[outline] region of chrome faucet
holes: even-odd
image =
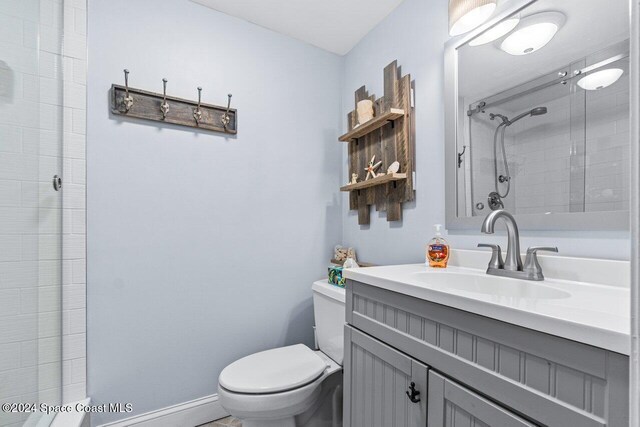
[[[506,259],[503,265],[503,270],[516,271],[522,271],[523,266],[520,254],[519,233],[515,218],[505,210],[497,210],[491,212],[485,219],[482,225],[481,232],[487,234],[493,234],[496,221],[500,218],[503,218],[506,224],[507,230],[507,238],[508,238]]]
[[[514,217],[510,213],[502,209],[491,212],[485,219],[481,228],[481,232],[487,234],[493,234],[496,221],[501,218],[505,221],[507,230],[507,237],[508,241],[507,246],[506,261],[502,259],[501,249],[499,245],[482,244],[478,244],[478,247],[488,247],[492,249],[492,256],[486,274],[538,281],[544,280],[542,269],[538,261],[537,256],[537,251],[545,251],[558,252],[557,247],[530,247],[527,251],[525,262],[523,265],[520,253],[519,231]]]

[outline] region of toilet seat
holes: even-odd
[[[271,420],[292,417],[305,411],[316,404],[321,395],[324,381],[328,378],[342,370],[341,366],[319,351],[312,352],[324,363],[325,368],[319,376],[308,383],[293,389],[283,391],[261,394],[236,392],[226,389],[219,381],[218,390],[218,395],[225,409],[231,414],[244,420]],[[280,426],[285,424],[277,424]]]
[[[295,345],[273,349],[253,354],[238,360],[225,368],[221,373],[219,379],[219,385],[230,392],[248,394],[262,394],[279,393],[300,388],[313,382],[321,376],[328,367],[328,363],[315,352],[303,344]]]
[[[220,385],[218,387],[218,396],[224,404],[224,408],[231,414],[238,418],[245,419],[277,419],[302,413],[318,400],[324,375],[323,375],[310,383],[296,389],[281,392],[265,394],[252,394],[231,392]]]

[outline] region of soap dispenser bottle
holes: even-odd
[[[426,255],[428,266],[436,268],[446,268],[449,257],[449,246],[446,240],[442,236],[441,230],[443,226],[440,224],[434,224],[435,236],[430,241],[427,247]]]

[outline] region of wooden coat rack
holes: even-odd
[[[238,131],[237,124],[237,110],[231,107],[231,94],[229,94],[227,107],[201,103],[202,88],[198,86],[198,101],[194,101],[166,95],[167,80],[163,78],[164,93],[157,93],[129,87],[128,82],[129,71],[124,69],[125,81],[125,86],[113,84],[111,88],[110,99],[110,109],[113,114],[132,118],[148,120],[235,135]]]

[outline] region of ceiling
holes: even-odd
[[[194,2],[224,13],[236,17],[340,55],[346,54],[371,30],[397,7],[404,0],[268,0],[191,0]]]

